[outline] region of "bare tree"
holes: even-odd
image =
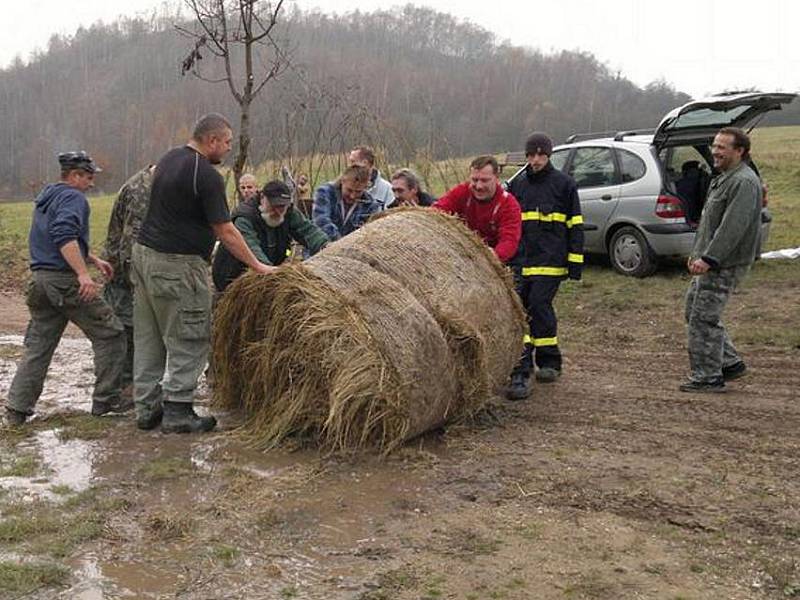
[[[233,171],[236,182],[247,165],[250,142],[250,108],[253,101],[264,89],[267,84],[288,68],[290,64],[285,43],[276,38],[275,29],[279,21],[284,0],[184,0],[195,20],[193,31],[181,25],[175,25],[178,31],[193,41],[193,47],[182,63],[182,74],[190,72],[199,79],[213,83],[226,83],[240,110],[239,142],[234,160]],[[205,73],[201,68],[204,49],[223,65],[224,72],[218,75],[212,66],[206,67]]]

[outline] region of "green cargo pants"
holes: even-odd
[[[688,347],[691,374],[689,379],[699,382],[710,382],[722,377],[722,369],[733,365],[741,361],[721,320],[723,311],[732,293],[749,271],[749,267],[735,267],[711,271],[692,277],[685,299],[685,317],[688,333]]]
[[[114,313],[124,326],[126,343],[126,348],[123,366],[121,385],[123,389],[133,382],[133,357],[134,351],[133,328],[133,289],[123,281],[112,280],[104,286],[103,297]]]
[[[106,302],[99,298],[89,302],[83,302],[78,295],[79,286],[76,275],[71,271],[56,271],[38,270],[33,272],[27,291],[26,300],[31,316],[25,336],[25,352],[13,379],[8,395],[8,406],[17,411],[30,415],[39,399],[53,354],[69,321],[75,323],[91,341],[94,354],[95,382],[93,400],[100,402],[114,401],[119,396],[125,346],[123,326]]]
[[[146,417],[163,401],[192,403],[198,379],[205,366],[209,349],[211,297],[208,284],[208,263],[198,256],[161,253],[140,244],[134,244],[132,256],[132,281],[134,289],[134,398],[138,417]]]

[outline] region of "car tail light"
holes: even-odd
[[[655,213],[658,217],[665,218],[683,218],[686,216],[682,205],[680,199],[671,195],[663,194],[659,196],[658,195]]]

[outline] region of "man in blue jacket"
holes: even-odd
[[[335,241],[361,227],[371,215],[382,210],[382,205],[377,201],[366,191],[370,183],[370,173],[367,168],[359,166],[349,166],[337,180],[323,184],[315,191],[312,213],[313,221],[327,236],[331,241]]]
[[[99,294],[100,287],[89,274],[87,262],[94,264],[108,280],[113,277],[113,267],[89,251],[89,220],[90,208],[85,193],[92,187],[95,174],[100,171],[87,153],[80,151],[59,154],[62,181],[46,186],[36,199],[29,239],[31,278],[26,299],[31,317],[25,336],[25,352],[10,387],[7,404],[7,422],[12,425],[22,425],[31,414],[42,392],[45,377],[53,355],[68,322],[72,321],[85,333],[92,343],[96,378],[91,411],[93,415],[124,412],[132,408],[132,402],[120,396],[121,377],[126,345],[123,325]]]

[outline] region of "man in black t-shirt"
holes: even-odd
[[[162,431],[179,433],[209,431],[217,425],[214,417],[200,417],[193,411],[193,397],[198,378],[206,363],[209,345],[211,296],[208,284],[208,263],[216,237],[239,260],[257,272],[267,274],[276,269],[258,261],[230,220],[223,179],[213,166],[220,163],[231,147],[232,131],[229,122],[221,115],[211,113],[197,121],[191,140],[184,146],[172,149],[159,161],[153,181],[149,208],[133,249],[132,276],[134,287],[134,396],[137,413],[137,426],[144,430],[154,429],[160,422]]]

